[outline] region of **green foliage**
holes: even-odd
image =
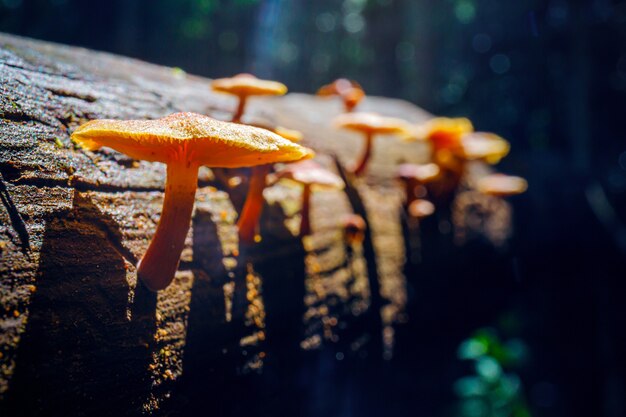
[[[458,410],[458,415],[462,417],[530,417],[530,413],[523,395],[523,388],[520,378],[512,371],[523,363],[527,355],[527,351],[523,342],[518,339],[512,339],[502,343],[494,329],[480,329],[474,335],[461,343],[457,354],[459,359],[472,361],[474,374],[458,379],[454,385],[454,390],[460,399]]]

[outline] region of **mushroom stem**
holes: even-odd
[[[301,215],[300,236],[301,237],[307,236],[311,234],[310,213],[311,186],[310,184],[304,184],[302,195]]]
[[[137,266],[137,275],[150,290],[155,291],[166,288],[173,279],[178,266],[187,233],[189,229],[197,185],[198,171],[199,166],[195,163],[190,162],[185,158],[179,158],[169,163],[167,167],[167,176],[162,213],[154,236],[145,254]]]
[[[233,115],[232,122],[237,123],[239,123],[244,113],[245,108],[247,100],[247,96],[245,95],[241,95],[243,96],[239,96],[239,99],[238,106],[235,113]]]
[[[255,230],[262,211],[264,202],[263,195],[263,191],[266,185],[266,177],[270,170],[271,165],[267,164],[253,167],[247,196],[246,200],[237,224],[239,231],[239,238],[241,243],[249,244],[254,242]]]
[[[372,152],[373,142],[373,135],[370,131],[365,134],[366,145],[365,150],[362,156],[360,161],[353,172],[357,176],[362,175],[365,171]]]

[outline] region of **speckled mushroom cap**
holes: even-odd
[[[336,117],[333,122],[336,127],[367,133],[388,134],[395,134],[404,133],[408,130],[409,126],[407,122],[401,119],[382,116],[375,113],[356,112],[342,114]]]
[[[276,173],[275,178],[277,179],[286,179],[297,182],[304,185],[313,185],[319,188],[339,190],[343,189],[345,185],[342,179],[338,176],[314,162],[309,160],[290,164],[280,171]]]
[[[520,194],[526,191],[528,187],[528,183],[525,179],[520,177],[501,174],[492,174],[479,179],[476,186],[478,191],[485,194],[503,197]]]
[[[434,180],[440,174],[440,169],[438,165],[434,163],[422,164],[417,164],[405,163],[398,166],[396,173],[397,177],[401,179],[415,179],[421,182],[425,183]]]
[[[219,121],[203,115],[192,113],[176,113],[163,118],[154,120],[130,120],[126,121],[102,119],[89,122],[79,127],[71,136],[74,141],[88,150],[95,150],[103,146],[112,148],[133,158],[148,161],[168,162],[177,155],[185,154],[188,159],[212,167],[242,167],[281,162],[296,161],[313,157],[313,151],[290,141],[267,130],[235,123]]]
[[[211,86],[214,91],[216,91],[239,96],[262,95],[284,95],[287,91],[287,87],[283,84],[279,82],[259,79],[253,75],[249,74],[241,74],[228,78],[216,79],[212,81]]]
[[[491,164],[496,164],[509,153],[510,145],[506,140],[495,134],[483,132],[476,132],[465,134],[461,138],[460,156],[468,160],[483,160]]]

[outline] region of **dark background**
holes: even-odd
[[[431,324],[416,327],[429,341],[412,363],[416,380],[431,378],[441,396],[420,396],[421,403],[400,396],[399,415],[447,415],[454,398],[451,384],[462,375],[462,366],[441,377],[455,357],[436,359],[438,349],[451,351],[477,328],[490,325],[504,336],[523,340],[530,354],[522,367],[516,370],[522,380],[530,414],[537,416],[626,416],[626,285],[626,128],[626,1],[502,0],[245,0],[231,1],[209,0],[0,0],[0,31],[126,55],[214,78],[244,72],[285,82],[291,91],[310,92],[340,76],[358,80],[369,94],[406,99],[437,115],[470,117],[478,130],[493,131],[512,141],[512,153],[499,166],[500,171],[525,176],[531,185],[527,194],[515,202],[517,234],[508,262],[510,274],[454,283],[445,288],[425,287],[420,290],[439,300],[438,307],[416,310]],[[475,297],[464,311],[459,303],[468,293]],[[458,312],[439,322],[442,312]],[[472,267],[472,258],[458,264]],[[457,326],[451,334],[447,325]]]

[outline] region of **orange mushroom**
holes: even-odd
[[[239,100],[237,109],[232,118],[232,122],[239,122],[244,112],[248,97],[256,95],[284,95],[287,91],[287,87],[283,84],[279,82],[259,79],[253,75],[249,74],[239,74],[229,78],[216,79],[212,81],[211,86],[214,91],[222,92],[228,94],[237,96]]]
[[[366,142],[365,150],[353,173],[358,176],[362,175],[365,171],[372,152],[373,144],[373,137],[378,134],[399,134],[406,133],[408,129],[408,124],[404,120],[390,117],[386,117],[373,113],[347,113],[337,116],[334,120],[335,126],[359,132],[364,134]]]
[[[430,184],[428,188],[431,195],[439,204],[447,205],[455,191],[458,187],[465,170],[465,161],[463,157],[462,139],[465,135],[470,134],[475,130],[469,119],[463,118],[442,118],[432,118],[416,128],[414,135],[405,139],[428,141],[432,148],[432,159],[441,169],[438,179]]]
[[[454,165],[454,158],[464,161],[481,160],[491,164],[497,163],[510,151],[510,145],[506,140],[495,134],[484,132],[475,132],[472,124],[467,118],[435,118],[428,121],[423,125],[418,127],[415,133],[414,138],[430,141],[433,147],[433,160],[439,164],[445,166]]]
[[[301,212],[301,218],[300,237],[309,236],[311,232],[310,219],[310,200],[312,187],[329,190],[342,190],[345,185],[342,179],[338,176],[312,161],[303,161],[288,165],[276,174],[276,179],[287,179],[303,185]]]
[[[360,215],[354,214],[349,214],[344,218],[343,223],[343,227],[345,240],[348,245],[361,244],[365,238],[365,233],[367,226],[365,220]]]
[[[428,120],[422,125],[417,127],[415,134],[415,139],[427,140],[433,145],[433,149],[435,153],[440,150],[445,149],[455,149],[461,147],[461,137],[466,134],[473,132],[474,128],[470,120],[466,118],[449,118],[439,117]]]
[[[520,194],[526,191],[528,187],[527,181],[523,178],[516,176],[512,176],[501,174],[491,174],[479,179],[476,186],[478,191],[484,194],[500,197],[505,197]]]
[[[264,202],[263,197],[263,192],[267,183],[267,176],[272,170],[272,165],[260,165],[252,168],[250,179],[248,192],[245,203],[238,221],[239,238],[242,243],[251,244],[257,240],[257,235],[256,230],[258,225],[258,221],[261,216]],[[300,132],[287,129],[278,126],[274,127],[271,122],[261,118],[247,116],[241,120],[243,123],[272,131],[286,139],[296,143],[302,135]]]
[[[317,95],[324,97],[333,96],[337,95],[342,99],[346,112],[351,112],[362,100],[365,96],[365,93],[361,86],[356,82],[348,79],[340,78],[329,84],[322,87],[317,91]]]
[[[209,117],[193,113],[176,113],[161,119],[153,120],[94,120],[80,126],[72,135],[72,139],[87,150],[96,150],[103,146],[114,149],[136,159],[167,163],[167,175],[162,213],[154,236],[145,254],[137,266],[138,276],[149,289],[158,290],[167,287],[174,277],[190,224],[197,185],[198,170],[200,165],[231,168],[262,165],[277,162],[285,162],[297,160],[311,156],[311,151],[266,130],[248,126],[218,121]]]
[[[482,132],[472,132],[464,134],[461,138],[460,147],[456,149],[458,156],[466,160],[481,160],[491,164],[496,164],[511,151],[509,142],[499,136],[492,133]]]

